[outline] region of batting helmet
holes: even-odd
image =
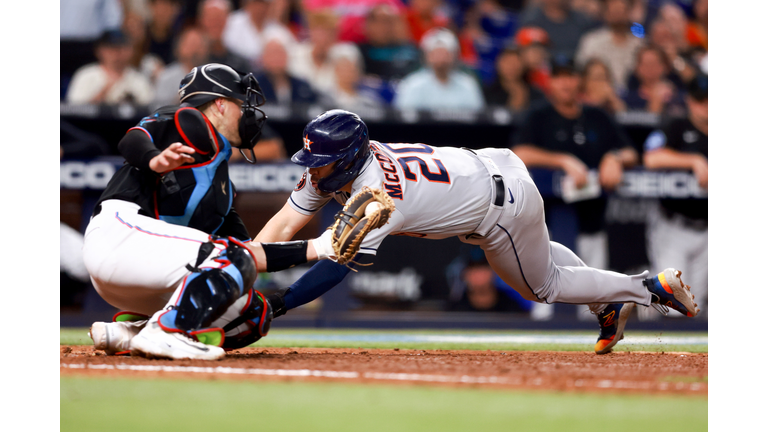
[[[242,110],[243,114],[239,124],[239,134],[241,139],[240,152],[244,149],[250,149],[253,157],[252,150],[260,138],[262,129],[267,116],[260,108],[266,101],[259,84],[255,77],[251,73],[243,74],[226,65],[212,63],[193,68],[180,82],[179,95],[181,103],[191,106],[198,107],[217,98],[224,97],[243,101]],[[252,160],[246,157],[249,162],[255,163],[255,156]]]
[[[318,189],[326,193],[331,193],[338,190],[357,176],[365,165],[370,154],[368,128],[358,115],[344,110],[336,109],[325,112],[308,123],[304,130],[304,147],[293,155],[291,161],[299,165],[310,168],[315,168],[335,163],[335,169],[327,176],[318,182]]]

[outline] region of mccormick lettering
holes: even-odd
[[[385,180],[384,184],[384,188],[388,194],[394,199],[403,200],[403,192],[399,175],[398,175],[395,163],[385,154],[380,152],[377,146],[371,143],[371,149],[375,157],[384,173]]]

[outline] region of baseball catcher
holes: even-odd
[[[257,143],[266,117],[259,107],[265,102],[259,85],[252,74],[244,74],[222,64],[207,64],[193,69],[181,82],[179,92],[181,105],[161,107],[129,130],[117,146],[127,162],[113,177],[99,200],[85,234],[83,257],[96,291],[110,304],[121,310],[111,323],[95,322],[89,332],[95,347],[110,354],[129,353],[137,356],[178,359],[218,359],[225,355],[225,349],[245,346],[266,335],[273,317],[273,307],[263,295],[252,288],[258,272],[283,270],[309,261],[341,257],[345,262],[357,252],[371,230],[386,223],[391,211],[377,209],[365,218],[346,219],[355,229],[335,244],[330,234],[317,239],[271,243],[251,242],[245,226],[233,207],[235,188],[229,178],[227,162],[235,147],[242,152],[251,150],[249,161],[254,162],[252,150]]]

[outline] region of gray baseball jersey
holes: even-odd
[[[478,226],[487,212],[491,190],[490,179],[484,166],[465,149],[433,147],[422,144],[384,144],[373,141],[371,145],[373,156],[352,184],[352,194],[338,192],[323,196],[310,186],[304,186],[293,191],[289,201],[291,206],[301,214],[311,215],[333,199],[343,205],[348,199],[366,185],[385,189],[396,203],[396,210],[387,225],[370,233],[362,244],[361,253],[374,253],[384,238],[389,234],[441,239],[471,232]],[[461,197],[461,205],[448,198],[453,196]]]
[[[352,196],[364,186],[382,188],[394,199],[396,210],[387,225],[370,233],[363,242],[361,252],[374,254],[382,241],[389,234],[438,239],[457,236],[462,242],[479,245],[484,251],[489,264],[502,279],[529,300],[551,303],[593,304],[593,309],[599,309],[598,304],[629,302],[650,305],[651,296],[642,284],[645,274],[632,276],[587,267],[573,252],[558,243],[550,242],[544,218],[543,202],[522,161],[508,149],[485,149],[475,152],[462,149],[430,146],[423,144],[387,144],[371,141],[372,154],[367,165],[352,184]],[[291,195],[288,202],[295,211],[305,215],[312,215],[334,198],[343,205],[351,195],[342,191],[322,196],[304,178]]]

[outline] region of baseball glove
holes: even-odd
[[[348,264],[359,250],[361,244],[367,234],[372,230],[381,227],[386,224],[395,208],[394,202],[390,196],[380,189],[371,188],[365,185],[335,216],[335,223],[331,226],[332,234],[332,244],[338,264]]]

